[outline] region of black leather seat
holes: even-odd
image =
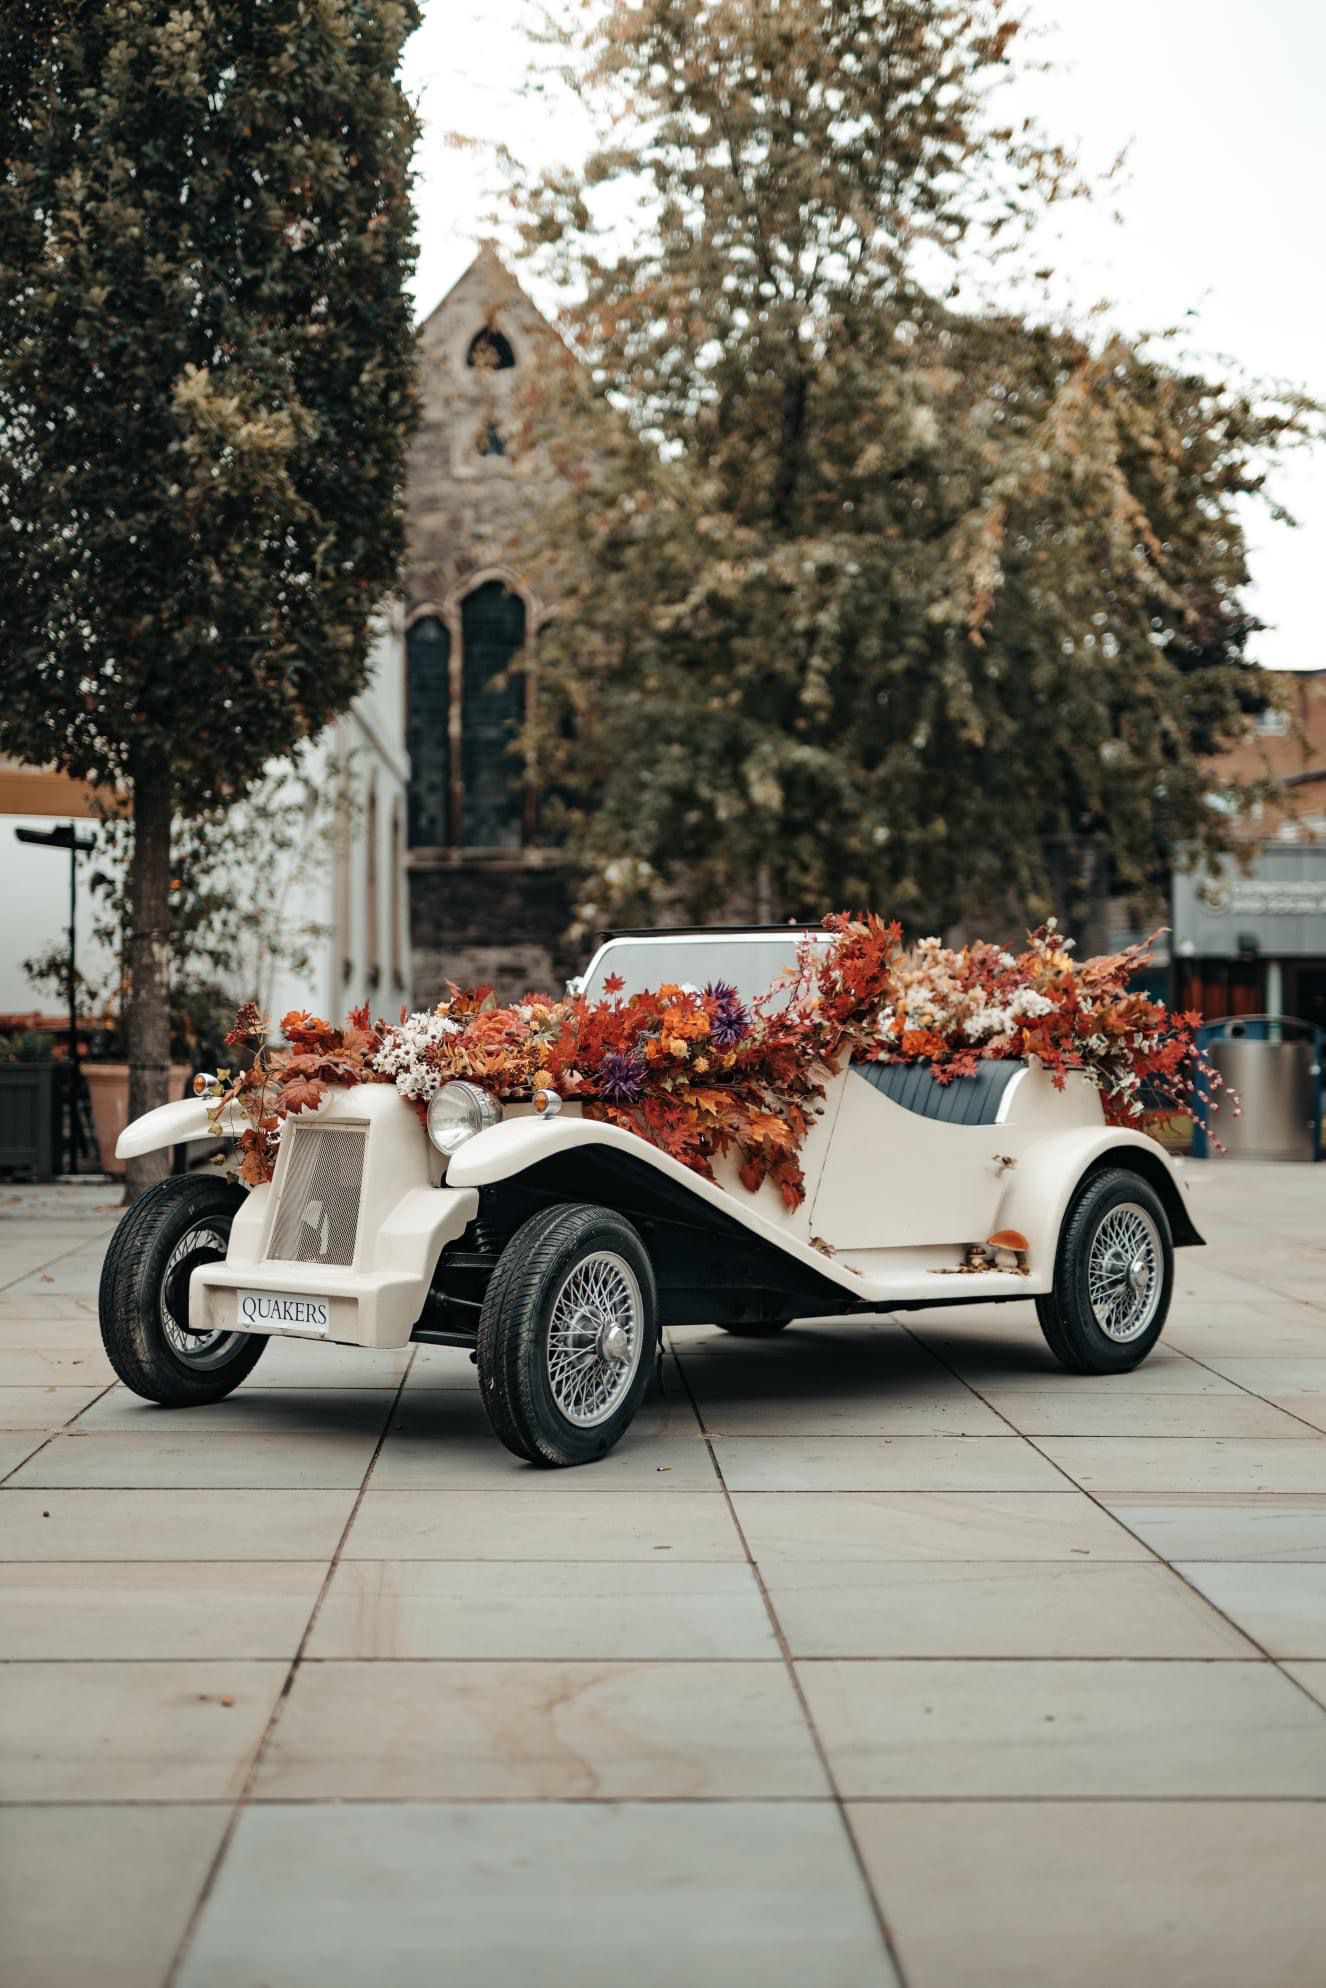
[[[1001,1102],[1010,1081],[1026,1067],[1022,1061],[990,1061],[981,1062],[975,1076],[955,1078],[945,1085],[934,1081],[929,1063],[899,1063],[863,1062],[852,1065],[854,1071],[895,1104],[928,1118],[957,1125],[990,1125],[997,1121]]]

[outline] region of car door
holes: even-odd
[[[1023,1065],[988,1063],[977,1077],[937,1086],[925,1065],[854,1064],[849,1072],[810,1213],[812,1233],[837,1248],[864,1249],[962,1244],[984,1240],[993,1229],[1008,1159],[1016,1160],[1023,1134],[1005,1119],[1013,1091],[1025,1074]]]

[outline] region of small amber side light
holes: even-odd
[[[551,1089],[544,1087],[535,1090],[532,1098],[533,1108],[537,1114],[552,1117],[560,1111],[562,1101],[558,1093]]]

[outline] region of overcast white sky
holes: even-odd
[[[1321,203],[1326,164],[1322,95],[1326,72],[1326,5],[1314,0],[1025,0],[1028,18],[1049,32],[1038,48],[1061,63],[1059,73],[1031,84],[1036,107],[1056,136],[1079,146],[1085,163],[1105,167],[1125,143],[1130,146],[1128,176],[1116,199],[1068,216],[1060,262],[1082,307],[1108,298],[1113,318],[1130,331],[1182,324],[1200,354],[1229,354],[1250,372],[1293,379],[1326,397],[1326,260]],[[573,157],[584,142],[583,122],[556,94],[517,95],[527,64],[520,0],[426,0],[424,24],[407,49],[406,77],[421,106],[419,306],[428,311],[465,266],[485,225],[492,174],[475,155],[447,144],[451,133],[504,141],[533,164]],[[1258,642],[1258,659],[1275,668],[1326,667],[1326,648],[1315,613],[1320,574],[1326,567],[1326,463],[1318,456],[1288,464],[1275,488],[1302,528],[1291,532],[1255,511],[1248,523],[1254,543],[1254,607],[1270,627]]]

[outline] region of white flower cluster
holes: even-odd
[[[415,1013],[388,1029],[384,1045],[373,1059],[372,1066],[380,1075],[393,1079],[400,1094],[407,1099],[427,1100],[437,1086],[437,1071],[427,1060],[426,1052],[429,1047],[460,1031],[460,1025],[438,1010]]]
[[[878,1033],[886,1043],[897,1043],[909,1029],[934,1030],[952,1039],[963,1033],[973,1043],[1010,1035],[1018,1024],[1050,1014],[1055,1003],[1030,985],[1017,988],[1005,1003],[991,1001],[983,987],[963,987],[936,962],[932,972],[920,975],[905,986],[894,1008],[881,1014]],[[1001,955],[1000,964],[1013,965],[1012,960]],[[928,950],[924,941],[918,951]]]
[[[987,1004],[983,998],[964,1016],[963,1025],[969,1038],[979,1040],[1007,1035],[1021,1022],[1038,1018],[1051,1012],[1056,1004],[1032,987],[1025,986],[1016,990],[1010,1001],[1003,1005]]]

